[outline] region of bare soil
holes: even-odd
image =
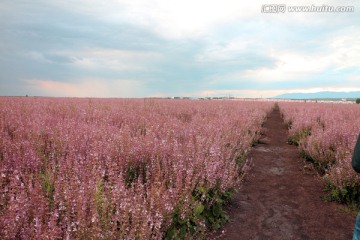
[[[220,230],[209,235],[209,239],[317,239],[321,240],[328,239],[334,240],[339,239],[352,239],[352,234],[355,221],[354,213],[345,211],[345,207],[333,202],[327,202],[323,201],[324,191],[324,183],[314,171],[307,170],[305,161],[299,156],[298,147],[287,144],[288,133],[278,110],[271,112],[263,128],[264,133],[258,145],[254,147],[249,156],[254,165],[247,175],[227,208],[231,221]]]

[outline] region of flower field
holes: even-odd
[[[259,139],[261,126],[274,103],[262,102],[227,101],[162,100],[158,99],[76,99],[0,97],[0,239],[168,239],[203,233],[207,226],[217,227],[224,217],[221,211],[222,203],[228,198],[247,167],[246,155],[253,143]],[[333,138],[334,142],[319,142],[318,146],[327,148],[329,144],[334,144],[337,163],[347,162],[358,128],[349,123],[359,114],[349,108],[349,115],[343,115],[342,121],[347,121],[352,128],[348,130],[347,126],[338,130]],[[293,127],[297,126],[296,117],[285,104],[282,108],[287,120],[293,117]],[[335,164],[331,175],[340,182],[344,169]],[[313,133],[329,134],[318,127],[315,117]],[[308,139],[307,143],[300,143],[307,149],[312,140]],[[327,129],[335,129],[330,123],[324,122]],[[320,121],[338,121],[332,118],[325,120]]]
[[[360,176],[352,169],[351,160],[357,138],[360,132],[360,107],[356,104],[340,104],[306,103],[281,102],[279,105],[285,122],[289,129],[289,141],[298,145],[303,157],[310,161],[318,172],[323,176],[327,183],[327,187],[331,190],[330,199],[359,206],[360,202]]]

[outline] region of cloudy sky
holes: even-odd
[[[228,0],[83,0],[1,0],[0,8],[0,95],[8,95],[96,97],[126,97],[181,96],[204,97],[208,96],[269,97],[288,92],[311,92],[323,90],[350,91],[360,91],[360,0],[318,1],[282,1],[264,0],[250,1]],[[289,12],[288,6],[354,6],[354,12]],[[262,13],[269,10],[264,4],[278,4],[287,3],[284,13]]]

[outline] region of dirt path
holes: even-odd
[[[231,222],[225,225],[222,231],[210,237],[217,239],[321,239],[352,239],[352,234],[355,218],[349,213],[341,211],[341,205],[334,203],[329,203],[322,200],[324,184],[314,172],[304,169],[304,161],[300,158],[296,147],[287,144],[287,131],[278,111],[273,111],[264,126],[264,135],[260,143],[254,148],[249,157],[253,160],[254,166],[247,175],[238,192],[230,204],[229,209]]]

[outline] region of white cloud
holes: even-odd
[[[117,24],[125,22],[145,27],[154,31],[165,38],[190,38],[202,36],[208,32],[211,28],[230,21],[247,18],[251,16],[261,14],[260,4],[246,3],[234,0],[213,0],[215,1],[199,0],[195,1],[191,0],[135,0],[131,1],[125,0],[110,0],[106,1],[92,0],[86,0],[79,1],[71,0],[65,2],[59,1],[48,3],[54,6],[77,12],[81,14],[85,14],[97,19]],[[70,10],[69,6],[74,6]]]
[[[175,0],[158,0],[153,2],[153,6],[151,7],[137,4],[136,9],[140,9],[141,15],[146,16],[150,20],[149,23],[154,24],[156,31],[165,37],[175,38],[194,37],[200,36],[206,34],[210,28],[226,22],[232,21],[236,19],[243,18],[252,14],[250,5],[245,4],[238,1],[230,0],[215,1],[201,0],[194,1],[190,0],[185,0],[181,1]]]
[[[306,88],[287,89],[286,92],[287,93],[300,93],[298,92],[305,93],[315,93],[324,91],[339,92],[347,92],[360,91],[360,87],[339,87],[330,86],[326,87],[320,87],[312,88],[314,87]]]
[[[29,51],[22,54],[26,57],[41,63],[53,63],[53,61],[62,62],[73,65],[79,68],[97,70],[114,70],[121,71],[125,70],[129,71],[145,71],[149,69],[149,64],[163,59],[161,53],[146,51],[136,51],[100,48],[86,48],[82,49],[67,51],[68,50],[44,52],[33,51]]]
[[[345,35],[337,37],[335,39],[324,41],[324,45],[321,52],[315,52],[311,54],[299,51],[281,51],[271,50],[268,55],[274,59],[276,59],[276,65],[273,67],[265,67],[247,70],[243,73],[237,73],[231,77],[234,78],[240,78],[251,79],[263,82],[286,81],[291,81],[295,79],[311,77],[312,75],[325,73],[326,71],[333,70],[339,71],[350,68],[360,68],[360,37],[356,34],[352,35]]]
[[[47,59],[46,58],[43,54],[43,53],[35,51],[28,51],[30,52],[25,52],[23,55],[35,61],[41,62],[44,63],[49,63],[51,62]]]
[[[227,97],[252,98],[270,98],[286,93],[314,93],[324,91],[341,92],[345,92],[360,91],[360,87],[350,87],[346,88],[330,87],[320,87],[318,88],[291,88],[275,90],[267,90],[245,89],[239,89],[217,90],[204,90],[197,92],[183,94],[183,96],[206,97]]]
[[[120,70],[147,70],[147,63],[157,61],[161,59],[162,57],[160,53],[150,52],[136,51],[96,48],[98,49],[86,49],[75,51],[64,53],[66,52],[60,53],[66,55],[73,56],[74,64],[82,68],[91,69],[99,69]]]
[[[197,92],[192,93],[191,96],[210,97],[228,97],[251,98],[269,98],[284,93],[284,91],[282,90],[264,90],[244,89],[230,89],[226,90],[204,90]]]
[[[279,52],[273,51],[270,55],[272,58],[277,59],[275,67],[266,67],[255,69],[249,69],[241,76],[242,78],[251,79],[262,81],[291,81],[294,79],[302,77],[306,77],[313,74],[319,73],[323,71],[330,66],[331,62],[327,58],[322,55],[310,55],[299,52]]]
[[[203,52],[196,55],[195,59],[200,62],[215,61],[220,61],[233,60],[235,59],[241,54],[249,51],[253,42],[249,39],[242,37],[244,38],[237,38],[227,42],[228,43],[224,45],[214,44],[210,44]]]
[[[323,88],[339,85],[340,80],[344,78],[344,86],[351,88],[359,86],[360,46],[359,15],[354,13],[301,13],[267,14],[261,13],[261,4],[280,3],[276,0],[261,0],[254,2],[244,2],[232,0],[197,1],[187,0],[180,1],[174,0],[83,0],[53,1],[39,0],[36,5],[27,0],[18,1],[6,1],[0,8],[7,18],[0,24],[8,27],[0,37],[0,66],[2,74],[13,83],[23,79],[31,79],[26,82],[34,91],[44,95],[85,96],[144,96],[160,91],[174,92],[183,82],[179,79],[199,78],[199,85],[194,81],[194,89],[228,88],[230,90],[209,90],[208,94],[226,94],[231,91],[234,95],[250,96],[249,94],[269,96],[278,94],[273,91],[255,91],[250,89],[280,86],[284,81],[288,87],[292,81],[302,79],[305,84],[296,84],[306,90],[306,86],[318,86],[322,83],[327,84]],[[151,71],[150,78],[167,84],[153,84],[147,89],[141,86],[141,81],[131,80],[137,72],[140,79],[144,71]],[[286,5],[321,5],[310,1],[293,0]],[[148,44],[140,49],[156,49],[152,51],[118,50],[133,48],[142,44]],[[118,71],[125,80],[110,80],[105,78],[116,75],[113,71]],[[14,70],[9,63],[16,65],[27,65],[22,69]],[[346,5],[359,5],[359,1],[347,0]],[[231,90],[232,87],[237,88],[244,82],[245,90]],[[332,73],[337,82],[325,81]],[[68,78],[66,84],[52,79]],[[339,5],[339,1],[329,0],[328,4]],[[94,71],[98,78],[86,78]],[[10,51],[8,47],[10,42],[16,51]],[[309,80],[319,77],[312,85]],[[189,95],[185,93],[175,93],[179,95]],[[356,6],[356,12],[360,6]]]
[[[346,80],[354,83],[360,83],[360,74],[358,75],[352,75],[347,77]]]
[[[332,40],[329,44],[331,54],[327,57],[333,61],[336,66],[336,70],[339,70],[353,67],[360,68],[360,36],[359,38],[360,31],[354,31],[351,35],[347,35],[339,36]]]
[[[134,80],[129,80],[125,79],[113,80],[110,84],[109,80],[101,79],[94,79],[89,78],[71,82],[61,82],[52,80],[44,79],[32,79],[24,80],[24,82],[30,89],[38,94],[45,96],[64,97],[136,97],[142,95],[141,86],[138,81]]]

